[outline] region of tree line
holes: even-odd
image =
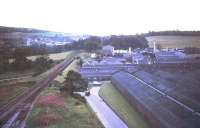
[[[154,32],[156,31],[149,31],[148,33],[142,34],[145,36],[200,36],[200,31],[183,31],[175,30],[173,31],[160,31]]]
[[[17,46],[16,43],[10,42],[0,42],[0,73],[3,73],[11,71],[21,71],[29,69],[33,69],[37,72],[40,72],[45,70],[48,68],[52,65],[53,61],[49,59],[48,55],[46,55],[46,51],[41,49],[44,47],[40,47],[40,53],[42,56],[37,58],[35,61],[34,61],[27,59],[27,56],[29,56],[32,49],[30,47],[24,46]]]
[[[103,40],[103,45],[111,45],[118,49],[128,49],[130,46],[132,49],[139,48],[144,48],[148,47],[148,42],[144,36],[140,35],[132,35],[126,36],[120,35],[122,36],[116,36],[114,35],[108,38]]]
[[[72,49],[82,49],[90,52],[95,51],[100,49],[104,46],[107,45],[111,45],[118,49],[126,49],[130,47],[134,49],[137,48],[144,48],[148,47],[148,43],[145,37],[141,35],[133,35],[127,36],[123,35],[117,36],[113,35],[109,37],[102,37],[92,36],[86,39],[81,39],[77,41],[75,41],[70,45],[66,45],[66,47],[68,47]]]

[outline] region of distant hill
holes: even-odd
[[[0,26],[0,33],[10,33],[15,32],[30,33],[37,33],[50,32],[48,31],[35,29],[29,28],[22,28],[8,27]]]
[[[70,43],[76,40],[88,37],[88,35],[80,35],[72,34],[68,33],[56,32],[51,31],[43,30],[28,28],[22,28],[8,27],[0,26],[0,41],[10,40],[14,41],[15,40],[30,40],[28,41],[38,40],[43,41],[40,43],[46,43],[48,45],[56,45],[57,42],[60,46],[61,45],[63,41],[64,43],[62,44]],[[49,41],[45,41],[43,40],[51,40]]]

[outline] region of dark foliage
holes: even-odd
[[[37,74],[41,73],[48,69],[52,66],[53,62],[47,55],[43,55],[43,56],[38,57],[34,63],[34,67],[36,72],[37,72]]]
[[[35,62],[31,62],[33,61],[27,59],[27,56],[30,56],[34,50],[34,48],[31,48],[23,45],[19,46],[14,43],[10,40],[1,40],[0,43],[0,73],[3,73],[11,71],[21,71],[29,69],[36,69],[36,71],[43,71],[50,67],[51,63],[52,65],[52,60],[48,60],[50,59],[48,57],[44,57],[45,53],[46,53],[45,48],[46,47],[39,47],[41,46],[36,47],[39,51],[40,49],[40,54],[43,54],[43,57],[36,59],[36,61]]]
[[[200,54],[200,48],[190,47],[186,47],[185,49],[184,47],[184,52],[187,54]]]
[[[49,32],[47,31],[34,29],[26,28],[21,28],[7,27],[0,26],[0,33],[6,33],[15,32],[19,32],[32,33],[45,32]]]
[[[66,78],[65,79],[65,85],[62,90],[64,90],[70,93],[71,94],[73,94],[74,91],[83,91],[87,90],[88,84],[88,82],[82,78],[80,74],[79,73],[72,70],[70,71],[69,71]]]
[[[128,49],[130,47],[134,49],[137,48],[144,48],[148,47],[148,43],[145,37],[140,35],[132,35],[128,36],[111,36],[110,38],[106,39],[103,41],[103,45],[111,45],[115,47],[117,49]]]
[[[77,41],[74,41],[72,45],[71,46],[72,49],[82,49],[87,51],[90,52],[97,50],[101,48],[101,39],[100,37],[92,36],[90,37],[85,39],[81,39]],[[68,47],[69,47],[69,45],[65,46]]]

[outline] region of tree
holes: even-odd
[[[110,38],[104,39],[103,44],[104,45],[111,45],[115,47],[117,49],[128,49],[130,46],[132,49],[139,48],[144,48],[148,47],[148,43],[145,37],[140,35],[133,35],[129,36],[111,36]]]
[[[31,55],[43,55],[47,53],[47,48],[46,44],[33,43],[30,47],[31,53]]]
[[[0,40],[0,73],[2,73],[8,71],[10,68],[9,60],[13,58],[13,52],[15,49],[15,47],[13,43],[6,40]]]
[[[97,50],[101,48],[101,39],[100,37],[92,36],[91,37],[84,39],[79,39],[78,41],[74,41],[70,47],[72,49],[82,49],[86,50],[90,52]]]
[[[39,57],[35,60],[35,68],[36,72],[41,73],[42,71],[46,71],[45,70],[50,68],[53,62],[49,57],[48,55],[43,55]]]
[[[90,52],[97,50],[101,48],[101,39],[100,38],[95,36],[92,36],[84,40],[84,49]]]
[[[88,41],[87,43],[86,41],[84,47],[86,51],[92,52],[101,48],[100,43],[98,42],[94,42]]]
[[[88,86],[88,82],[82,78],[80,74],[79,73],[72,70],[71,69],[68,73],[66,79],[65,77],[65,81],[64,90],[70,93],[71,94],[73,94],[74,91],[84,91],[86,90]]]
[[[16,48],[14,52],[14,55],[13,56],[15,60],[13,64],[13,68],[16,70],[24,70],[28,68],[30,68],[31,64],[30,59],[29,61],[26,57],[30,54],[28,49],[25,47],[18,47],[20,48]]]

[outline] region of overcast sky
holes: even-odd
[[[200,30],[200,3],[196,0],[129,0],[0,0],[0,26],[25,27],[44,29],[50,30],[70,33],[85,34],[102,35],[113,34],[132,34],[146,32],[150,31],[169,30]]]

